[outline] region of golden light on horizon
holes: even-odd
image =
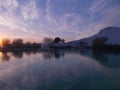
[[[2,59],[1,59],[3,56],[2,52],[0,52],[0,62],[2,62]]]
[[[0,39],[0,48],[2,45],[2,39]]]
[[[0,53],[0,57],[4,56],[3,55],[1,51]]]

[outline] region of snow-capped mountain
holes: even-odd
[[[62,43],[55,44],[52,46],[59,47],[57,48],[61,47],[65,47],[69,46],[74,47],[79,47],[81,43],[82,42],[86,43],[85,46],[92,46],[92,41],[96,38],[100,37],[104,37],[107,38],[107,44],[112,45],[120,45],[120,28],[118,27],[109,27],[105,28],[99,31],[99,33],[90,37],[81,39],[80,40],[70,41],[72,42]]]
[[[101,30],[100,31],[99,33],[93,36],[79,40],[84,42],[87,43],[88,46],[91,46],[92,44],[92,40],[93,40],[98,37],[105,37],[109,40],[107,40],[107,44],[114,45],[120,45],[120,28],[116,27],[109,27],[105,28]]]

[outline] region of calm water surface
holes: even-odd
[[[3,52],[5,53],[0,52],[0,90],[120,90],[120,54],[92,53],[94,52],[83,50],[79,51],[71,50],[72,51],[64,50],[66,51],[60,50],[52,50],[48,51],[35,51],[29,52],[31,51],[25,52]]]

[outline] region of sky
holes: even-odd
[[[18,38],[22,38],[27,41],[36,41],[41,42],[44,37],[53,37],[51,38],[59,37],[63,38],[67,41],[70,41],[88,37],[95,34],[99,32],[99,30],[109,26],[116,26],[120,27],[120,0],[0,0],[0,38],[7,38],[11,39]]]

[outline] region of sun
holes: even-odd
[[[2,46],[2,39],[0,39],[0,46]]]

